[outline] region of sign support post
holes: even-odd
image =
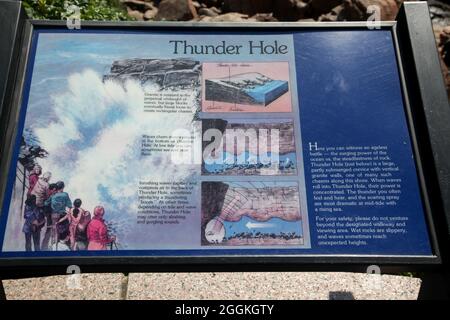
[[[449,298],[450,285],[449,270],[450,209],[450,110],[441,71],[439,58],[430,19],[428,6],[426,2],[405,2],[398,13],[396,29],[400,52],[408,95],[405,99],[409,100],[416,131],[418,143],[422,149],[421,158],[428,191],[432,198],[430,204],[436,226],[442,226],[436,230],[440,248],[442,261],[441,272],[437,274],[428,274],[424,277],[420,296],[424,298],[437,297],[438,291],[445,284],[446,294]]]
[[[6,300],[6,295],[5,290],[3,284],[3,282],[0,278],[0,300]]]
[[[15,74],[14,70],[17,66],[18,62],[18,55],[21,35],[26,16],[22,7],[22,3],[18,1],[0,0],[0,30],[3,30],[0,34],[0,64],[0,124],[7,118],[9,113],[4,106],[8,106],[12,96],[14,80],[10,78]],[[6,300],[6,295],[2,279],[0,276],[0,300]],[[7,133],[2,130],[0,132],[0,140],[2,140],[2,136]],[[0,144],[0,155],[2,153],[4,146]]]
[[[20,41],[26,16],[20,1],[0,0],[0,30],[3,30],[0,34],[0,114],[3,121],[9,112],[4,106],[8,106],[12,95],[14,82],[11,78],[15,74],[14,70],[17,68],[19,52]],[[0,141],[5,132],[0,131]],[[2,153],[4,145],[0,145],[0,154]]]

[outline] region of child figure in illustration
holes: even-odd
[[[24,219],[25,221],[22,230],[25,235],[25,247],[26,251],[32,251],[32,240],[34,245],[34,251],[40,251],[40,235],[41,229],[45,222],[43,215],[36,205],[36,195],[28,195],[27,199],[25,202]]]
[[[73,208],[67,208],[66,212],[67,214],[57,222],[59,224],[67,220],[69,221],[69,236],[68,234],[70,244],[70,248],[72,251],[77,250],[76,245],[76,234],[78,226],[85,214],[85,210],[81,208],[82,201],[80,199],[76,199],[73,203]]]
[[[75,249],[78,250],[86,250],[88,246],[87,230],[87,226],[88,226],[91,220],[91,215],[89,211],[84,211],[77,226],[75,230]]]
[[[102,206],[97,206],[94,210],[94,216],[92,220],[89,224],[87,228],[87,235],[89,243],[88,246],[88,250],[106,250],[106,245],[115,242],[116,238],[117,237],[113,236],[109,237],[107,227],[103,218],[105,211]]]

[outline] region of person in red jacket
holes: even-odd
[[[90,222],[87,227],[87,236],[89,244],[87,250],[106,250],[106,245],[115,241],[117,237],[113,236],[109,237],[106,225],[103,218],[105,211],[102,206],[97,206],[94,210],[94,217]]]

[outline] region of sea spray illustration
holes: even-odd
[[[182,181],[188,179],[196,171],[193,165],[181,165],[173,167],[170,153],[156,153],[151,157],[141,157],[142,135],[149,132],[170,136],[173,127],[191,129],[195,113],[199,108],[199,63],[182,59],[177,65],[176,60],[152,60],[155,67],[155,61],[159,61],[158,70],[164,63],[166,75],[162,82],[152,76],[154,72],[138,69],[151,60],[141,59],[127,60],[128,69],[121,69],[121,73],[113,73],[125,62],[115,61],[111,67],[111,72],[103,75],[91,69],[87,69],[69,75],[63,90],[50,94],[49,110],[45,116],[48,120],[27,117],[25,127],[27,131],[32,133],[48,153],[47,157],[38,159],[38,163],[46,171],[50,171],[54,181],[61,180],[65,182],[65,188],[71,199],[82,198],[83,208],[91,212],[96,205],[103,205],[105,209],[105,218],[117,237],[119,248],[123,249],[148,247],[145,235],[135,232],[136,215],[138,204],[138,189],[139,181],[150,179],[154,181]],[[143,103],[146,92],[159,94],[164,92],[176,92],[188,97],[192,113],[183,113],[175,116],[161,112],[157,117],[143,116]],[[12,251],[22,251],[24,247],[21,229],[21,219],[10,218],[8,223],[17,227],[8,226],[3,250]],[[180,66],[190,65],[195,71],[195,77],[190,72],[189,81],[174,83],[171,71],[181,72]],[[14,193],[9,217],[22,216],[21,209],[23,192]],[[136,77],[136,69],[141,70],[140,74],[146,81]]]

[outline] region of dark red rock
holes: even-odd
[[[232,12],[224,14],[213,17],[203,16],[199,17],[199,21],[208,22],[244,22],[257,21],[252,18],[250,20],[248,16],[240,13],[233,12]]]
[[[158,10],[156,7],[153,9],[145,11],[144,16],[144,20],[153,20],[156,16],[158,12]]]
[[[373,13],[368,11],[369,6],[378,6],[380,10],[380,19],[383,21],[391,20],[395,20],[399,8],[396,0],[344,0],[343,9],[340,14],[338,20],[357,21],[366,21]]]
[[[160,2],[158,9],[158,13],[155,18],[155,20],[160,21],[164,20],[167,21],[186,21],[195,18],[197,15],[196,11],[190,0],[164,0]]]
[[[274,22],[279,21],[275,18],[274,18],[272,13],[260,13],[251,17],[250,19],[253,19],[259,22]]]
[[[224,12],[236,12],[248,15],[253,15],[259,13],[269,13],[273,11],[274,0],[224,0],[222,8]]]
[[[339,20],[339,17],[343,9],[343,5],[341,5],[334,8],[328,13],[322,15],[317,19],[320,21],[330,22],[334,22]]]
[[[138,10],[134,10],[129,7],[127,7],[127,13],[130,17],[136,19],[134,20],[140,21],[144,20],[144,13]]]
[[[342,4],[344,0],[312,0],[308,2],[309,12],[313,18],[316,18],[323,14],[327,14],[328,13],[334,8]]]
[[[280,1],[274,1],[274,17],[281,21],[296,21],[302,19],[307,18],[308,13],[309,9],[305,2],[298,0],[282,0]]]
[[[209,8],[201,8],[198,10],[198,14],[201,15],[205,16],[212,17],[218,16],[218,13],[215,11]]]
[[[155,8],[152,2],[148,2],[140,0],[121,0],[120,2],[126,6],[128,8],[130,8],[130,10],[135,10],[139,11],[144,12],[147,10]]]

